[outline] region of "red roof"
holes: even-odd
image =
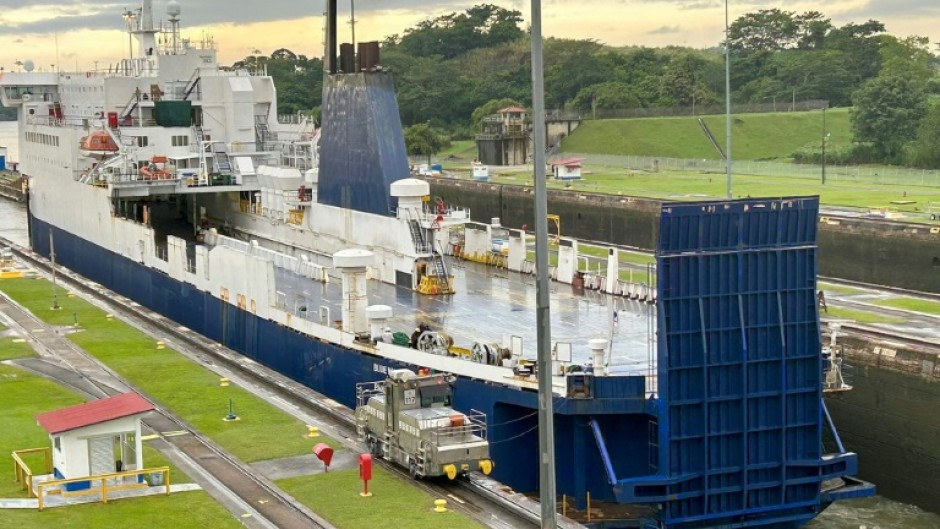
[[[55,434],[112,420],[132,416],[150,411],[155,408],[151,403],[137,393],[127,393],[41,414],[36,417],[38,423],[51,434]]]
[[[509,106],[500,110],[499,113],[524,113],[525,109],[518,106]]]
[[[560,160],[549,162],[553,166],[560,166],[558,165],[569,167],[581,167],[581,162],[585,159],[581,158],[569,158],[567,159]]]

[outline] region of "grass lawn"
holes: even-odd
[[[477,156],[477,148],[475,140],[459,140],[457,141],[452,141],[450,147],[436,154],[434,157],[438,159],[444,160],[451,157],[461,159],[466,161],[475,159]]]
[[[35,354],[30,345],[24,342],[18,342],[21,338],[10,336],[2,336],[0,339],[0,361],[5,360],[30,356]]]
[[[240,459],[249,462],[310,453],[312,443],[305,436],[307,427],[301,422],[264,401],[233,385],[226,388],[219,387],[219,376],[194,363],[171,349],[157,350],[153,340],[141,332],[117,320],[108,321],[103,312],[80,298],[59,295],[60,311],[50,311],[48,302],[49,282],[39,279],[11,279],[0,282],[0,288],[40,318],[53,325],[67,325],[73,323],[73,312],[84,330],[68,335],[71,340],[109,366],[153,398],[179,415]],[[227,414],[230,397],[233,401],[235,411],[241,420],[227,423],[221,419]],[[322,437],[317,441],[329,443],[338,448],[334,441]]]
[[[36,423],[35,416],[42,413],[78,404],[84,401],[79,395],[39,376],[12,366],[0,364],[0,423],[5,427],[0,430],[0,457],[9,458],[12,451],[16,450],[45,447],[50,445],[48,434]],[[171,483],[191,483],[191,479],[173,466],[159,452],[145,444],[144,448],[143,459],[147,468],[171,466]],[[0,497],[26,497],[13,479],[1,479],[0,484]],[[23,459],[34,474],[44,474],[44,457],[40,454],[32,454]],[[11,466],[13,459],[8,459]]]
[[[363,489],[357,468],[277,481],[277,485],[299,500],[340,529],[396,529],[400,527],[411,529],[474,529],[483,527],[461,514],[450,511],[446,513],[433,512],[435,498],[411,486],[407,482],[379,467],[374,467],[369,489],[374,495],[368,499],[358,496]]]
[[[829,292],[844,295],[855,295],[863,292],[862,290],[852,287],[831,283],[820,281],[818,284],[819,289],[829,293]]]
[[[562,150],[568,152],[653,156],[698,159],[718,159],[718,154],[701,129],[696,117],[687,116],[586,121],[564,140]],[[821,142],[822,111],[805,111],[732,115],[733,153],[735,160],[758,160],[788,158],[792,152],[808,144]],[[848,109],[831,109],[826,112],[826,129],[830,134],[828,146],[848,144],[852,138]],[[703,118],[720,145],[724,145],[726,118],[722,115]]]
[[[931,314],[940,315],[940,302],[919,299],[906,297],[901,297],[875,301],[874,304],[881,306],[896,308]]]
[[[826,317],[853,320],[859,323],[873,324],[880,323],[902,323],[906,320],[899,318],[858,310],[833,307],[830,306],[827,313],[821,313],[821,317]]]
[[[124,527],[170,527],[174,529],[235,529],[244,527],[240,522],[202,491],[190,491],[171,495],[119,500],[104,504],[96,503],[49,509],[43,511],[8,509],[2,513],[4,527],[23,529],[85,529],[90,528],[113,529]]]

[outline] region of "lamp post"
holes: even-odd
[[[823,130],[822,134],[821,155],[821,184],[826,185],[826,143],[829,135],[827,131],[826,122],[826,109],[825,105],[822,109],[822,124]]]
[[[726,190],[728,199],[732,199],[732,159],[731,130],[731,106],[730,83],[730,44],[728,6],[728,0],[725,0],[725,63],[726,115],[726,147],[725,151],[726,155]]]

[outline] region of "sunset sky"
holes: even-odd
[[[128,42],[121,14],[126,8],[139,8],[139,1],[93,2],[70,0],[0,0],[0,66],[11,71],[16,60],[32,59],[39,69],[49,70],[56,63],[61,69],[82,71],[106,67],[127,56]],[[679,45],[703,48],[719,44],[724,26],[724,2],[720,0],[543,0],[543,34],[569,38],[592,38],[611,45]],[[321,56],[323,0],[180,0],[183,35],[197,41],[209,34],[216,41],[222,64],[230,64],[257,49],[265,54],[282,47],[310,56]],[[776,7],[792,11],[821,10],[838,25],[875,19],[885,23],[889,33],[899,36],[917,35],[930,37],[931,42],[940,42],[940,2],[933,0],[832,0],[827,2],[730,0],[730,20],[747,12]],[[360,0],[355,3],[357,40],[379,40],[390,34],[400,33],[422,20],[464,9],[487,1],[409,0]],[[521,11],[527,20],[531,3],[527,0],[488,0],[495,5]],[[341,41],[349,41],[349,0],[340,0]],[[154,0],[155,25],[165,19],[166,0]]]

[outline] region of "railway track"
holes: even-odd
[[[291,380],[172,321],[67,270],[56,267],[57,282],[128,323],[159,339],[196,362],[233,380],[249,390],[311,424],[316,424],[351,451],[366,452],[356,439],[354,414],[352,410]],[[230,487],[232,493],[246,501],[275,527],[286,529],[297,527],[330,527],[327,523],[296,502],[271,483],[257,475],[248,466],[232,457],[185,422],[162,411],[152,428],[157,432],[186,431],[187,435],[166,437],[165,441],[185,452],[207,472],[216,475],[228,472],[230,476],[241,476],[246,483],[243,492]],[[390,472],[410,481],[418,488],[434,496],[448,499],[448,508],[457,510],[486,526],[496,529],[529,528],[540,523],[539,505],[527,497],[496,492],[492,482],[479,476],[453,482],[413,481],[405,469],[379,459],[378,463]],[[11,247],[16,257],[43,275],[51,276],[51,265],[47,260],[0,237],[0,244]],[[559,527],[575,529],[581,525],[560,517]],[[257,500],[259,493],[273,500],[260,505]],[[275,509],[294,510],[293,514],[274,513]],[[295,521],[288,516],[305,520]],[[286,501],[290,506],[279,506]]]

